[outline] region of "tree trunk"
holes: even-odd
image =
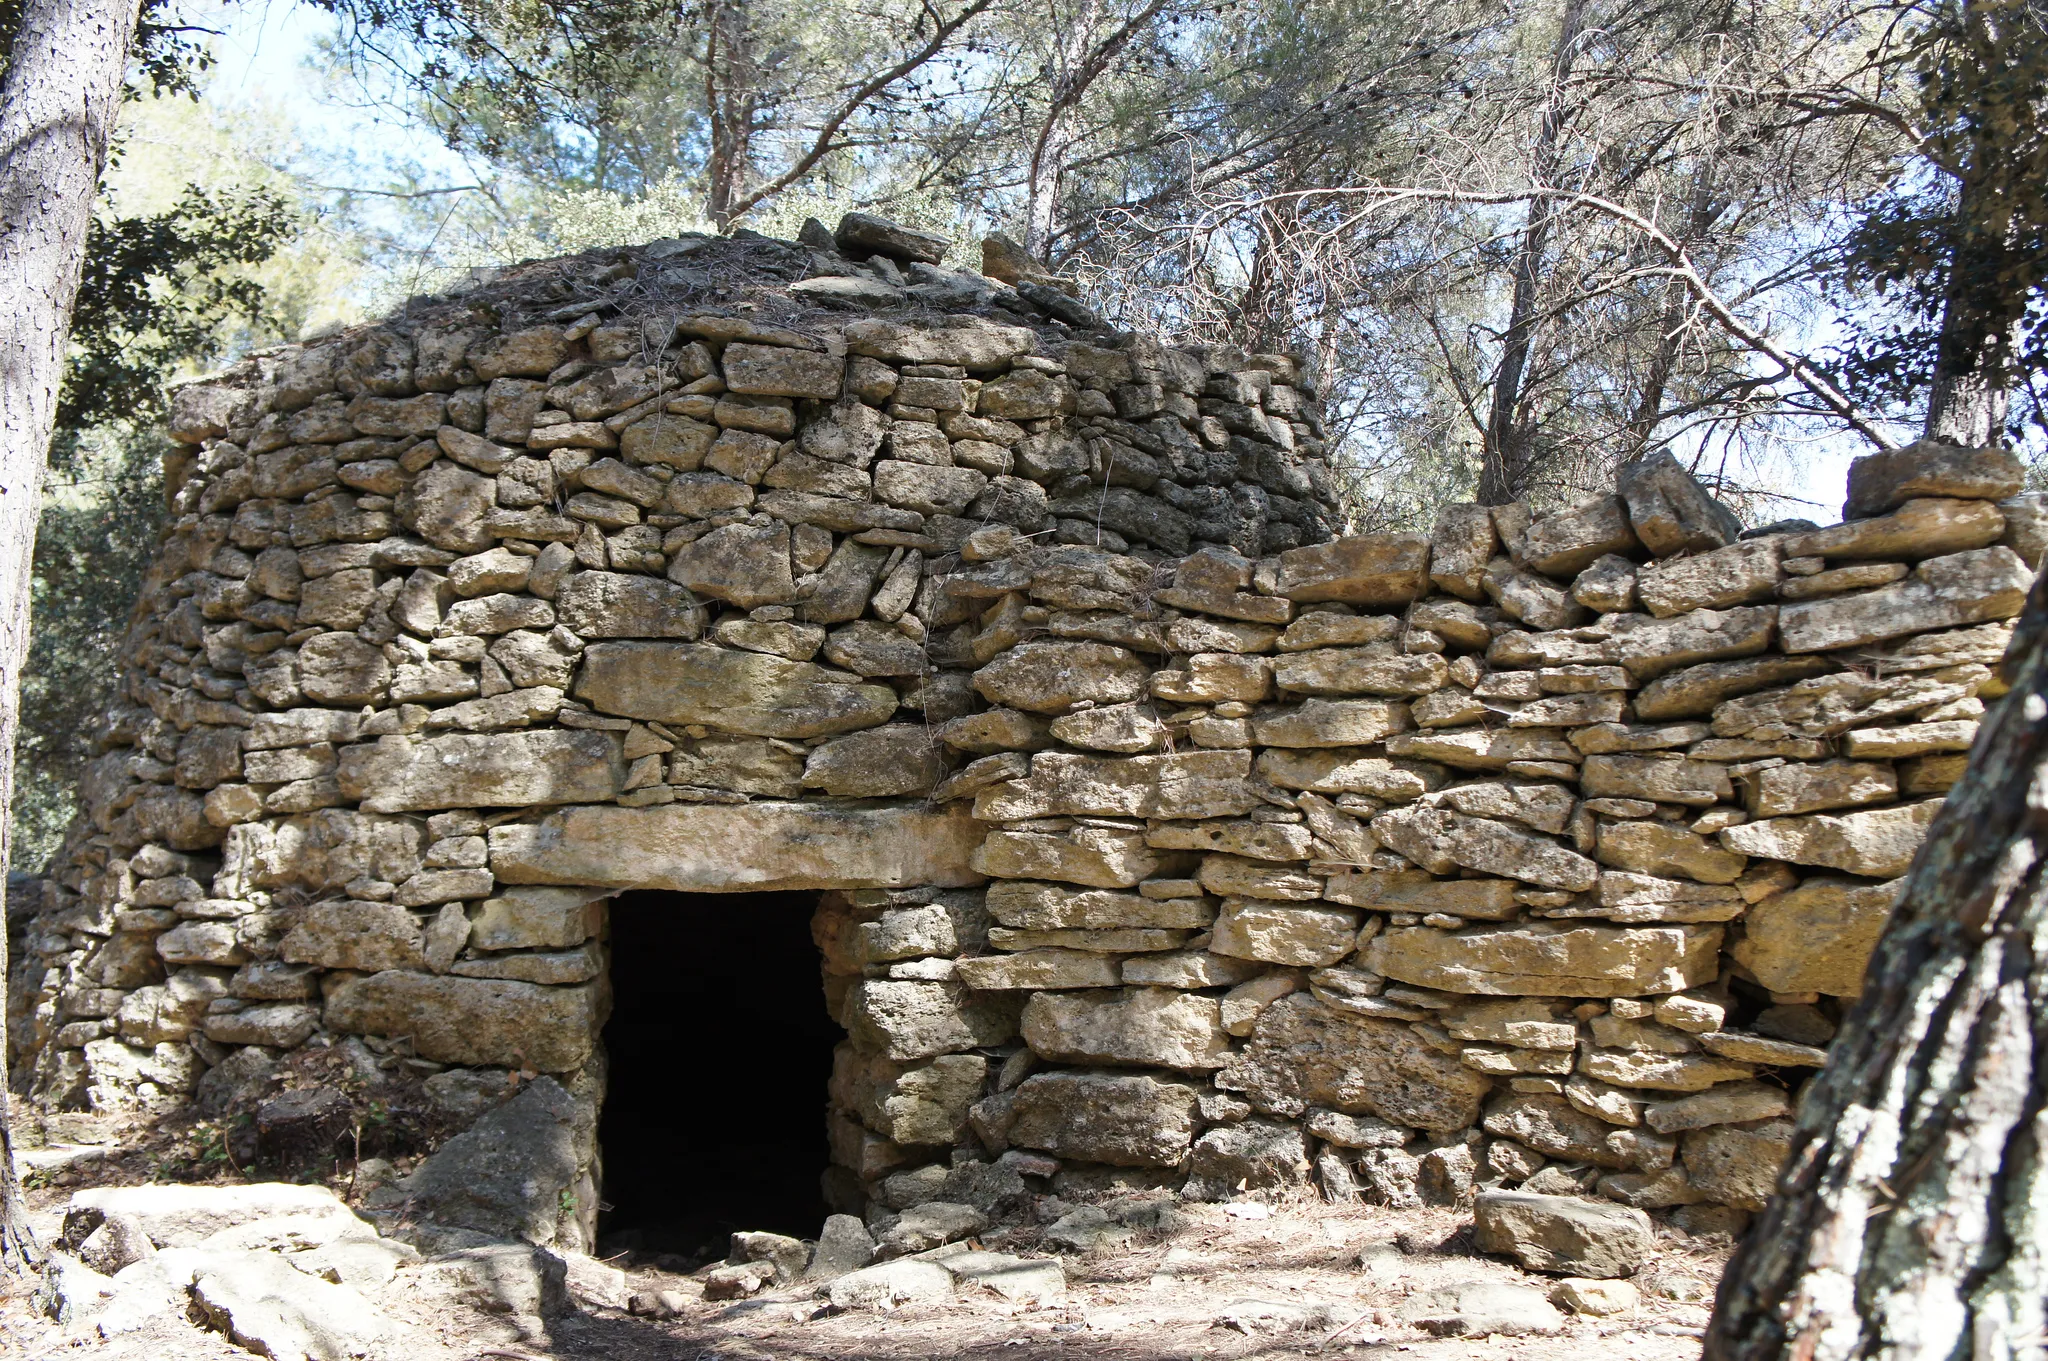
[[[1988,713],[1966,773],[1936,820],[1871,961],[1861,996],[1802,1103],[1791,1151],[1776,1194],[1729,1264],[1705,1347],[1705,1361],[1950,1361],[2038,1361],[2048,1353],[2048,883],[2048,589],[2037,583],[2004,666],[2013,690]]]
[[[0,867],[6,864],[21,673],[28,646],[31,566],[42,484],[92,207],[109,140],[137,17],[136,0],[27,0],[0,92],[0,315],[6,316],[11,342],[0,350]],[[5,1070],[4,1019],[0,1019],[0,1269],[19,1270],[37,1258],[14,1169]],[[5,935],[0,931],[0,980],[7,976]]]
[[[706,210],[718,232],[727,232],[734,221],[751,160],[751,142],[759,96],[753,47],[742,0],[712,0],[706,23],[705,87],[709,142],[706,166]]]
[[[1094,77],[1087,57],[1102,17],[1102,0],[1082,0],[1068,22],[1061,25],[1053,14],[1056,33],[1053,39],[1055,74],[1046,113],[1034,140],[1027,178],[1025,244],[1026,252],[1042,262],[1047,262],[1057,222],[1061,178],[1072,141],[1071,126],[1074,106]]]
[[[2004,441],[2008,407],[2008,386],[2013,360],[2013,328],[1997,316],[1987,315],[1986,287],[2001,303],[2007,301],[1998,282],[2011,252],[2012,215],[2010,206],[1976,180],[1968,180],[1962,188],[1955,220],[1954,242],[1923,432],[1924,438],[1973,448],[1997,445]]]
[[[1534,334],[1540,276],[1555,211],[1550,198],[1536,197],[1529,202],[1527,224],[1513,264],[1511,310],[1494,379],[1479,487],[1479,503],[1491,505],[1512,502],[1527,489],[1532,471],[1526,432],[1518,421],[1522,382]],[[1558,165],[1558,146],[1564,118],[1563,85],[1569,76],[1584,23],[1585,0],[1566,0],[1554,54],[1549,89],[1532,156],[1531,179],[1538,187],[1549,187]]]
[[[1621,462],[1641,457],[1662,419],[1664,399],[1677,363],[1687,312],[1694,298],[1684,281],[1672,280],[1666,285],[1664,302],[1660,312],[1656,341],[1634,412],[1628,423],[1628,441]],[[1680,240],[1688,247],[1705,237],[1717,214],[1713,193],[1714,163],[1705,157],[1695,172],[1687,235]]]

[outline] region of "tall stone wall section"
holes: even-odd
[[[1602,1192],[1643,1206],[1757,1205],[1784,1145],[1789,1101],[1815,1065],[1940,795],[1958,775],[2040,550],[2040,514],[2009,455],[1921,446],[1857,464],[1847,523],[1749,536],[1666,456],[1629,467],[1618,495],[1532,522],[1524,507],[1448,507],[1432,534],[1339,538],[1313,388],[1288,357],[1176,350],[1102,329],[1072,300],[906,259],[883,243],[676,242],[530,267],[378,327],[260,357],[177,400],[172,522],[126,641],[125,701],[106,721],[67,858],[19,940],[10,1011],[16,1075],[45,1112],[233,1109],[289,1051],[333,1045],[418,1075],[454,1108],[519,1072],[555,1076],[583,1110],[575,1214],[531,1221],[572,1243],[587,1240],[598,1190],[589,1116],[602,1094],[606,898],[624,888],[816,888],[826,1005],[846,1030],[831,1088],[832,1198],[879,1214],[936,1199],[1001,1209],[1033,1190],[1169,1184],[1209,1198],[1317,1182],[1327,1195],[1455,1202],[1483,1181]]]

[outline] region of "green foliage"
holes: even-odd
[[[1932,7],[1901,61],[1917,83],[1916,120],[1925,130],[1922,166],[1910,168],[1864,204],[1836,268],[1847,291],[1872,293],[1890,306],[1841,350],[1844,376],[1858,392],[1875,401],[1904,402],[1924,391],[1938,365],[1963,374],[1988,364],[2000,385],[2048,369],[2048,313],[2042,302],[2048,279],[2048,14],[2024,0],[1946,0]],[[2043,394],[2028,385],[2014,414],[2014,437],[2024,421],[2048,432]]]
[[[162,414],[164,383],[177,368],[209,350],[224,318],[262,318],[266,293],[259,279],[232,267],[265,263],[297,229],[296,214],[280,195],[266,188],[209,192],[189,183],[174,208],[137,217],[96,217],[91,224],[66,373],[57,419],[60,430],[77,430],[111,419],[150,425]]]
[[[76,782],[86,760],[91,732],[116,695],[118,644],[163,523],[162,436],[103,426],[87,433],[65,432],[71,455],[50,477],[33,562],[31,645],[21,684],[21,712],[16,754],[11,857],[14,868],[39,869],[57,848],[73,815]]]

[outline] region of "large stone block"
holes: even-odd
[[[216,890],[231,897],[253,889],[272,889],[295,885],[316,891],[338,889],[358,878],[400,883],[421,869],[426,842],[425,829],[417,819],[376,815],[338,808],[291,816],[273,825],[250,823],[231,829],[226,840],[221,875],[216,878]]]
[[[1733,797],[1733,788],[1726,765],[1680,758],[1674,754],[1645,755],[1617,754],[1587,756],[1581,769],[1581,789],[1588,798],[1621,797],[1706,807]]]
[[[1640,546],[1621,496],[1608,496],[1595,499],[1577,508],[1531,522],[1522,539],[1520,561],[1551,577],[1572,578],[1602,556],[1610,554],[1626,555]]]
[[[1611,1279],[1630,1275],[1656,1252],[1654,1225],[1643,1210],[1615,1205],[1602,1205],[1573,1197],[1496,1190],[1480,1193],[1474,1208],[1474,1246],[1483,1252],[1513,1255],[1526,1270],[1557,1272],[1577,1277]]]
[[[1820,675],[1832,669],[1835,663],[1822,657],[1757,656],[1733,661],[1705,663],[1662,675],[1637,694],[1635,706],[1638,719],[1654,721],[1707,715],[1727,699]]]
[[[857,1046],[899,1062],[917,1060],[1004,1043],[1016,1035],[1017,1003],[1003,996],[972,992],[956,983],[864,978],[848,992],[842,1019]]]
[[[1956,497],[1995,501],[2018,492],[2025,483],[2025,467],[2017,455],[2002,448],[1969,448],[1922,440],[1901,448],[1855,458],[1850,467],[1844,517],[1851,518],[1881,514],[1914,497]]]
[[[1605,823],[1598,828],[1596,856],[1601,863],[1619,869],[1652,876],[1679,875],[1703,884],[1733,884],[1747,866],[1747,858],[1677,824],[1647,819]]]
[[[1138,988],[1102,995],[1043,992],[1033,995],[1024,1007],[1020,1031],[1025,1041],[1038,1056],[1057,1062],[1090,1065],[1158,1067],[1197,1072],[1223,1068],[1232,1055],[1217,999],[1192,993],[1162,989]]]
[[[341,751],[338,778],[344,796],[358,801],[364,811],[382,813],[467,807],[511,807],[610,800],[616,796],[625,772],[617,734],[589,730],[543,729],[517,732],[423,738],[399,736],[381,737],[375,744],[352,746]]]
[[[1767,650],[1780,614],[1777,606],[1750,606],[1721,611],[1704,609],[1663,621],[1642,615],[1618,615],[1603,621],[1615,644],[1614,656],[1639,684],[1674,670],[1707,661],[1755,655]]]
[[[1121,982],[1117,956],[1086,950],[1049,947],[960,959],[955,966],[958,979],[968,987],[982,992],[1013,992],[1059,989],[1114,987]]]
[[[1904,873],[1911,864],[1942,801],[1931,799],[1904,805],[1837,815],[1819,814],[1773,818],[1725,829],[1719,834],[1724,845],[1748,855],[1834,869],[1871,878],[1894,878]]]
[[[1095,642],[1041,642],[1019,645],[974,673],[974,688],[992,703],[1030,712],[1062,713],[1080,701],[1109,704],[1133,701],[1144,696],[1152,668],[1133,653],[1121,647]]]
[[[2034,576],[2017,553],[2000,546],[1931,558],[1919,564],[1906,580],[1868,592],[1784,606],[1780,621],[1783,649],[1792,654],[1835,650],[1923,632],[2014,617],[2020,612]]]
[[[1467,1128],[1478,1120],[1480,1102],[1492,1086],[1488,1079],[1427,1044],[1404,1023],[1344,1016],[1311,997],[1298,993],[1278,1001],[1261,1013],[1247,1047],[1215,1078],[1218,1088],[1241,1093],[1259,1110],[1293,1119],[1313,1105],[1353,1115],[1375,1115],[1404,1127],[1444,1133]]]
[[[470,979],[391,970],[347,979],[328,992],[323,1019],[330,1030],[395,1037],[411,1036],[414,1053],[437,1062],[527,1068],[554,1074],[578,1068],[590,1057],[606,1008],[601,984],[552,988],[514,981]]]
[[[1669,1166],[1676,1150],[1674,1140],[1621,1127],[1578,1107],[1565,1096],[1541,1093],[1503,1093],[1488,1104],[1483,1125],[1488,1133],[1523,1145],[1550,1158],[1569,1163],[1586,1163],[1617,1170],[1635,1169],[1648,1170]],[[1583,1084],[1584,1079],[1572,1078],[1573,1084]]]
[[[1715,500],[1666,448],[1622,467],[1617,478],[1617,488],[1626,505],[1629,518],[1644,547],[1659,558],[1682,551],[1705,552],[1735,541],[1741,530],[1741,522],[1728,508]]]
[[[469,1129],[447,1141],[408,1177],[374,1193],[372,1209],[495,1238],[545,1243],[554,1239],[566,1207],[575,1203],[571,1189],[586,1159],[595,1113],[556,1081],[545,1077],[524,1085],[515,1096],[483,1114]]]
[[[1407,703],[1375,699],[1339,700],[1311,699],[1296,707],[1266,711],[1253,720],[1253,740],[1260,746],[1290,748],[1323,748],[1370,744],[1412,726]]]
[[[1058,1157],[1130,1167],[1176,1167],[1186,1158],[1194,1133],[1198,1096],[1190,1086],[1149,1076],[1064,1072],[1031,1076],[1017,1088],[1009,1140],[1014,1145],[1042,1150]]]
[[[1162,929],[1203,929],[1214,920],[1214,908],[1200,897],[1152,898],[1139,894],[1096,889],[1073,889],[1062,884],[1021,881],[990,884],[985,902],[991,918],[1005,926],[1030,930],[1147,928]]]
[[[687,589],[669,581],[637,574],[590,571],[573,574],[560,588],[557,607],[559,621],[580,636],[588,638],[697,638],[704,629],[704,612]]]
[[[1217,954],[1284,965],[1321,967],[1337,962],[1356,948],[1359,914],[1346,909],[1260,899],[1227,897],[1215,925],[1211,950]]]
[[[1404,604],[1426,593],[1429,582],[1430,539],[1419,534],[1379,534],[1348,537],[1283,552],[1279,558],[1278,594],[1300,603],[1335,601],[1358,605],[1385,606]]]
[[[1576,892],[1591,888],[1598,881],[1597,863],[1547,838],[1533,835],[1504,823],[1435,808],[1415,807],[1391,810],[1372,819],[1371,829],[1385,845],[1434,873],[1447,874],[1459,867],[1511,878],[1550,888]]]
[[[1483,770],[1504,770],[1510,763],[1524,761],[1550,761],[1577,764],[1582,754],[1570,743],[1549,732],[1535,729],[1505,730],[1490,728],[1446,728],[1391,734],[1385,743],[1388,754],[1394,757],[1414,757],[1464,769]]]
[[[1912,561],[1980,548],[1999,542],[2006,529],[2005,514],[1990,502],[1947,498],[1920,498],[1907,501],[1891,513],[1787,537],[1784,543],[1786,557],[1816,556],[1837,559],[1884,559]]]
[[[901,1063],[860,1051],[850,1044],[837,1046],[830,1091],[834,1104],[856,1115],[869,1129],[900,1145],[951,1145],[966,1132],[969,1107],[981,1096],[990,1061],[978,1055],[945,1054],[920,1063]]]
[[[1005,879],[1046,879],[1098,888],[1128,888],[1153,875],[1161,868],[1161,858],[1145,842],[1144,833],[1131,829],[1107,827],[1082,827],[1059,833],[993,831],[973,854],[970,865],[978,872]]]
[[[1636,590],[1645,609],[1658,618],[1667,618],[1700,608],[1719,609],[1771,599],[1782,576],[1779,542],[1771,537],[1739,542],[1704,554],[1647,565],[1636,574]]]
[[[1050,752],[1035,755],[1029,777],[993,785],[976,796],[975,816],[994,822],[1060,815],[1189,818],[1241,816],[1260,804],[1246,781],[1252,761],[1249,751],[1197,751],[1184,753],[1116,758],[1098,758]]]
[[[969,316],[959,316],[930,327],[882,320],[860,320],[849,323],[843,333],[850,353],[911,364],[944,364],[984,371],[1006,366],[1013,357],[1032,352],[1037,336],[1027,327],[1001,325]]]
[[[1787,891],[1771,896],[1749,908],[1744,937],[1733,944],[1729,954],[1769,990],[1780,993],[1817,992],[1840,996],[1858,996],[1869,957],[1904,887],[1902,878],[1880,883],[1818,875]]]
[[[1890,764],[1842,760],[1788,763],[1751,772],[1746,791],[1746,806],[1753,817],[1769,818],[1890,801],[1898,792],[1897,777]]]
[[[1748,1127],[1726,1125],[1691,1131],[1683,1137],[1682,1155],[1689,1181],[1712,1200],[1752,1212],[1761,1211],[1776,1189],[1779,1173],[1790,1151],[1794,1127],[1790,1120],[1774,1119]]]
[[[1345,696],[1362,694],[1400,696],[1427,694],[1443,687],[1449,675],[1445,661],[1438,654],[1393,655],[1382,645],[1353,648],[1323,648],[1283,655],[1273,662],[1273,680],[1282,690],[1305,695]]]
[[[1473,602],[1481,598],[1484,573],[1498,546],[1490,508],[1470,503],[1455,503],[1441,507],[1431,536],[1430,561],[1432,583],[1439,589]]]
[[[1260,753],[1255,764],[1259,775],[1276,786],[1325,794],[1359,793],[1393,802],[1408,802],[1443,785],[1447,774],[1442,767],[1425,761],[1411,761],[1366,754],[1366,748],[1285,749],[1276,747]]]
[[[596,644],[587,649],[574,692],[594,708],[607,713],[680,725],[703,724],[731,732],[788,739],[823,736],[877,726],[897,709],[897,692],[885,685],[844,683],[826,668],[767,654],[728,650],[706,644],[625,642]]]
[[[279,944],[279,957],[289,962],[373,972],[385,969],[424,969],[421,923],[405,908],[389,902],[332,901],[309,904],[296,911],[294,925]]]
[[[970,885],[981,881],[968,862],[984,831],[959,803],[936,808],[839,808],[793,803],[759,802],[741,805],[666,805],[643,808],[600,806],[567,808],[536,821],[499,826],[490,832],[492,867],[501,883],[654,888],[688,892],[711,892]]]
[[[1632,997],[1677,992],[1715,979],[1723,928],[1716,925],[1618,926],[1533,922],[1513,925],[1469,927],[1449,932],[1427,927],[1394,928],[1371,941],[1364,954],[1367,967],[1400,981],[1454,992],[1493,995],[1547,995],[1589,997]]]
[[[843,362],[829,355],[779,346],[735,342],[727,346],[722,355],[725,380],[731,392],[831,400],[840,394]]]

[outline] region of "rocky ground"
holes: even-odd
[[[171,1361],[248,1357],[515,1358],[661,1359],[994,1357],[1239,1358],[1313,1354],[1560,1361],[1600,1349],[1643,1361],[1692,1361],[1729,1240],[1660,1227],[1629,1250],[1641,1258],[1626,1283],[1533,1273],[1475,1249],[1473,1211],[1328,1206],[1318,1202],[1191,1204],[1128,1196],[1052,1225],[1015,1226],[828,1281],[771,1281],[751,1298],[706,1299],[734,1287],[732,1267],[685,1274],[626,1257],[617,1267],[505,1245],[472,1244],[422,1255],[355,1220],[324,1187],[222,1185],[142,1188],[174,1198],[80,1242],[106,1190],[38,1185],[31,1193],[40,1240],[73,1246],[56,1273],[68,1317],[51,1320],[22,1292],[0,1299],[0,1352],[31,1359],[81,1355]],[[160,1245],[111,1283],[78,1260],[112,1268],[141,1249],[116,1240],[135,1229]],[[1609,1205],[1543,1197],[1600,1215],[1637,1214]],[[177,1284],[148,1293],[151,1278]]]

